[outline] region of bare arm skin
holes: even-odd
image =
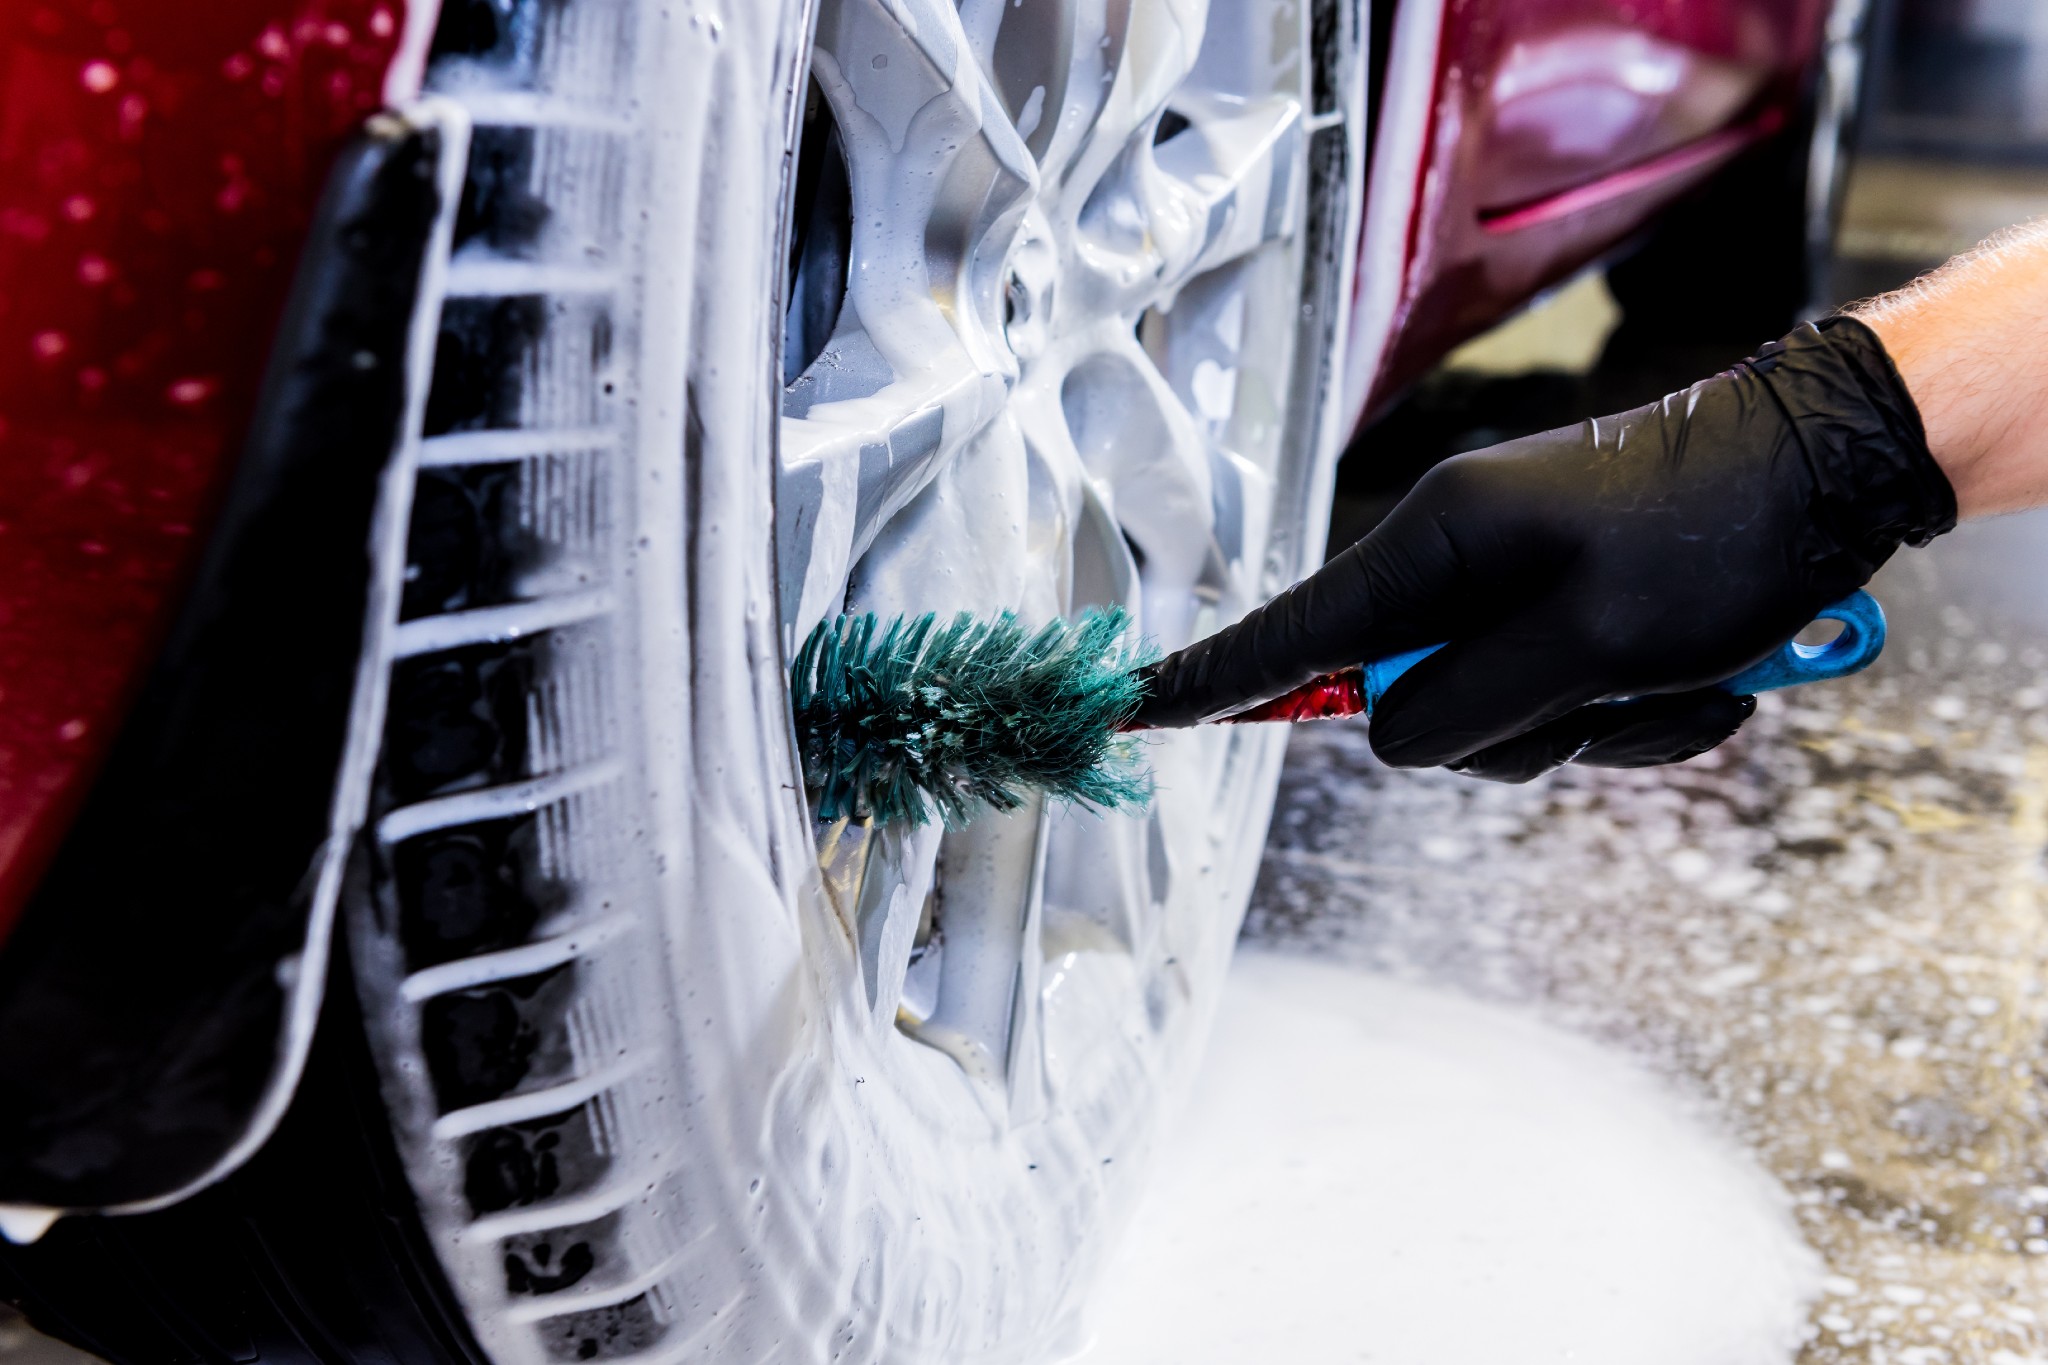
[[[1931,452],[1953,485],[1961,516],[1968,518],[2048,505],[2048,218],[2000,234],[1905,288],[1848,310],[1878,334],[1920,411]]]

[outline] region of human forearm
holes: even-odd
[[[1930,450],[1953,485],[1961,515],[1969,518],[2048,504],[2048,219],[2003,233],[1911,285],[1849,310],[1879,335],[1920,411]]]

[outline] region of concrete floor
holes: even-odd
[[[2035,166],[1942,164],[1904,157],[1871,157],[1858,160],[1846,184],[1843,230],[1836,241],[1839,255],[1855,260],[1940,261],[1969,249],[1998,230],[2048,211],[2042,169]]]
[[[2039,165],[1988,165],[1876,156],[1857,160],[1845,185],[1843,219],[1827,284],[1836,300],[1846,301],[1881,292],[1973,246],[2004,227],[2048,214],[2048,170]]]

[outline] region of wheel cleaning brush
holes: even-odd
[[[881,624],[873,614],[829,618],[812,631],[792,665],[791,697],[800,759],[814,812],[820,819],[856,818],[918,826],[935,817],[957,828],[985,807],[1013,811],[1033,792],[1104,808],[1141,805],[1149,795],[1149,778],[1138,765],[1135,742],[1118,734],[1141,701],[1144,684],[1135,672],[1154,656],[1144,645],[1127,643],[1128,618],[1120,608],[1029,629],[1009,613],[988,621],[963,613],[942,625],[933,614]]]
[[[964,824],[984,806],[1012,811],[1032,792],[1106,808],[1143,805],[1151,788],[1127,732],[1148,685],[1136,671],[1151,661],[1154,651],[1126,643],[1126,613],[1113,609],[1029,630],[1010,614],[985,622],[963,613],[941,627],[933,614],[880,626],[874,615],[840,616],[816,627],[792,664],[791,698],[806,786],[817,817],[919,825],[936,816],[953,828]],[[1770,656],[1719,684],[1732,693],[1747,694],[1844,676],[1868,666],[1883,648],[1887,624],[1877,600],[1860,591],[1818,614],[1843,626],[1836,638],[1818,646],[1788,641]],[[1316,679],[1216,723],[1297,721],[1371,713],[1388,686],[1441,645],[1384,658]]]

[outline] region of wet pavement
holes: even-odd
[[[1887,655],[1862,677],[1764,698],[1756,718],[1722,750],[1676,768],[1630,772],[1570,769],[1520,788],[1380,768],[1355,721],[1306,726],[1295,735],[1247,941],[1536,1012],[1552,1023],[1632,1054],[1712,1111],[1789,1193],[1802,1236],[1827,1262],[1823,1293],[1811,1303],[1798,1365],[2024,1365],[2048,1361],[2048,845],[2048,515],[1971,525],[1924,551],[1903,553],[1873,585],[1894,623]]]

